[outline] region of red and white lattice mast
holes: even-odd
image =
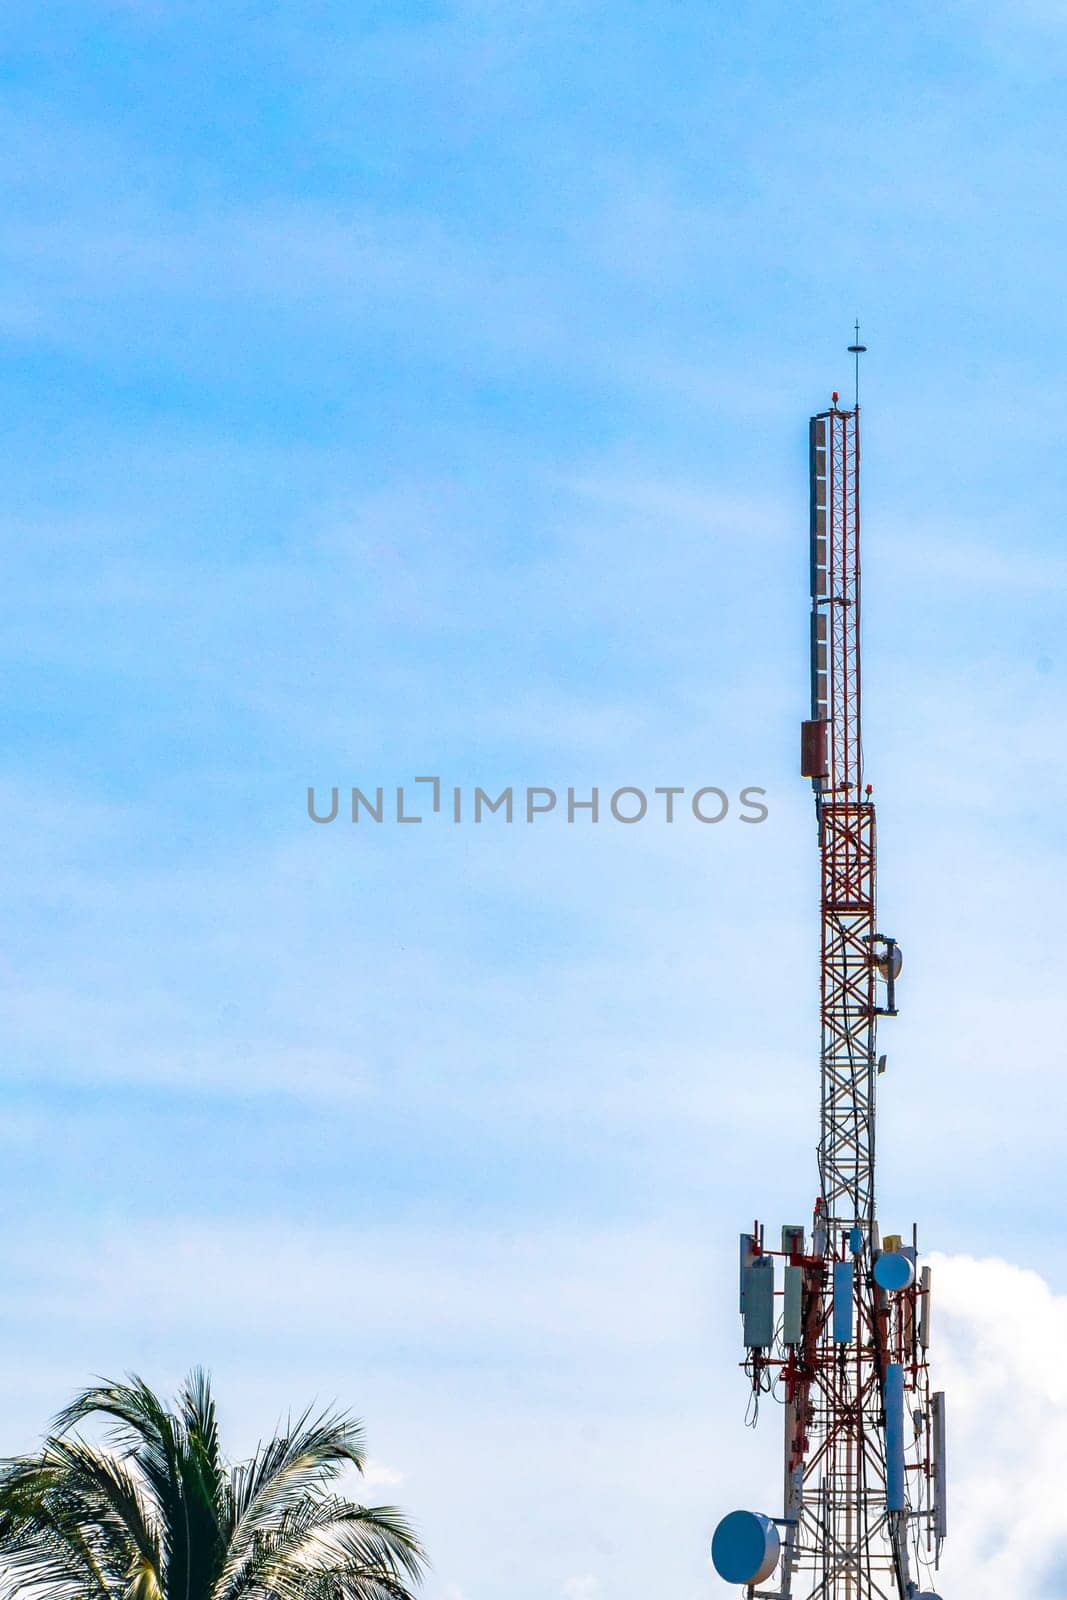
[[[861,725],[859,339],[856,327],[857,399],[851,411],[834,404],[810,421],[811,715],[802,727],[802,771],[815,790],[821,858],[821,1086],[819,1186],[811,1228],[785,1226],[776,1249],[760,1223],[741,1237],[741,1308],[748,1375],[756,1408],[764,1395],[781,1402],[784,1414],[784,1506],[780,1518],[736,1510],[721,1520],[711,1547],[719,1576],[770,1600],[937,1600],[921,1575],[937,1565],[945,1528],[944,1396],[929,1391],[930,1270],[918,1267],[917,1236],[881,1235],[875,1205],[875,1090],[885,1059],[877,1053],[877,1018],[894,1014],[901,959],[896,941],[876,928],[876,813],[864,775]]]

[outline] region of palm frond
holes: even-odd
[[[89,1419],[102,1416],[108,1420],[110,1438],[123,1454],[138,1453],[146,1447],[165,1451],[174,1433],[174,1417],[144,1381],[135,1374],[130,1374],[125,1384],[103,1380],[83,1390],[56,1415],[52,1430],[55,1435],[62,1435]]]
[[[407,1595],[424,1568],[424,1555],[406,1520],[391,1507],[361,1507],[349,1503],[334,1507],[330,1524],[313,1532],[310,1528],[286,1547],[279,1541],[264,1539],[246,1570],[239,1593],[247,1600],[306,1600],[310,1591],[326,1600],[335,1591],[323,1582],[344,1573],[350,1589],[337,1588],[338,1597],[350,1593],[354,1600],[363,1592],[351,1585],[357,1575],[365,1585],[373,1579],[380,1589],[366,1592]]]
[[[189,1436],[198,1438],[202,1443],[204,1450],[216,1466],[220,1465],[219,1442],[216,1409],[209,1376],[204,1368],[198,1366],[192,1370],[180,1389],[178,1398],[179,1410]]]
[[[346,1516],[339,1520],[332,1542],[349,1561],[386,1565],[395,1572],[404,1574],[412,1580],[418,1580],[426,1566],[425,1555],[410,1523],[398,1508],[390,1506],[363,1507],[353,1505]]]
[[[122,1590],[111,1588],[95,1559],[88,1541],[75,1530],[59,1531],[41,1524],[34,1530],[32,1538],[23,1543],[5,1543],[0,1552],[0,1594],[7,1600],[25,1594],[45,1600],[71,1600],[72,1596],[84,1597],[93,1596],[100,1600],[116,1600]]]
[[[309,1494],[316,1495],[349,1464],[362,1471],[364,1456],[363,1429],[348,1413],[323,1412],[315,1416],[310,1408],[289,1424],[285,1433],[260,1446],[251,1462],[234,1470],[232,1485],[234,1521],[231,1543],[234,1555],[238,1555],[256,1531],[270,1526],[289,1509]]]
[[[115,1555],[113,1541],[101,1538],[93,1519],[93,1507],[85,1496],[67,1481],[62,1469],[37,1457],[6,1462],[0,1475],[0,1595],[8,1598],[29,1590],[47,1600],[70,1600],[71,1595],[111,1600],[122,1578],[122,1551],[117,1568],[108,1571],[108,1554]]]
[[[91,1520],[104,1535],[111,1534],[112,1549],[125,1555],[128,1572],[138,1572],[142,1600],[162,1591],[162,1555],[160,1531],[137,1482],[122,1460],[95,1448],[76,1436],[48,1438],[41,1456],[47,1467],[62,1477],[67,1490],[80,1494],[84,1499],[83,1521]]]
[[[229,1478],[221,1458],[216,1409],[208,1375],[202,1368],[195,1368],[178,1393],[179,1411],[189,1458],[194,1464],[205,1494],[222,1514],[227,1506]]]
[[[363,1560],[357,1557],[336,1557],[318,1561],[294,1562],[275,1574],[271,1588],[262,1591],[263,1600],[340,1600],[413,1600],[413,1587],[401,1569],[386,1561],[379,1562]]]
[[[189,1537],[189,1595],[204,1600],[214,1592],[226,1559],[226,1551],[232,1531],[232,1505],[229,1474],[223,1464],[220,1451],[216,1410],[208,1375],[201,1367],[192,1371],[178,1395],[178,1410],[184,1447],[179,1461]]]
[[[215,1600],[234,1600],[256,1585],[272,1563],[296,1553],[317,1533],[327,1532],[344,1513],[348,1503],[337,1496],[312,1497],[308,1496],[283,1511],[272,1526],[259,1527],[237,1545],[232,1544],[216,1592]]]
[[[417,1539],[406,1520],[392,1507],[363,1507],[336,1495],[320,1499],[308,1499],[286,1510],[274,1528],[257,1533],[238,1560],[230,1558],[215,1600],[234,1600],[258,1592],[273,1592],[284,1579],[285,1570],[303,1566],[312,1556],[318,1561],[355,1557],[367,1564],[387,1564],[417,1578],[425,1558]]]
[[[108,1437],[126,1459],[131,1459],[143,1476],[154,1501],[171,1600],[194,1600],[189,1577],[190,1545],[189,1516],[184,1494],[182,1463],[187,1443],[181,1420],[173,1415],[143,1380],[131,1373],[125,1383],[112,1383],[105,1380],[82,1391],[54,1420],[54,1434],[59,1437],[82,1422],[99,1417],[106,1418]]]
[[[178,1458],[184,1445],[180,1423],[137,1374],[131,1374],[126,1384],[103,1383],[85,1389],[57,1415],[53,1425],[54,1436],[61,1436],[82,1422],[98,1417],[108,1419],[108,1437],[124,1457],[132,1456],[147,1480],[162,1512],[166,1513],[179,1484]]]

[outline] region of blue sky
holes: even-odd
[[[951,1359],[963,1387],[990,1281],[1023,1304],[1017,1269],[1037,1269],[1063,1315],[1061,988],[1065,433],[1062,162],[1067,25],[1051,3],[825,8],[593,4],[83,4],[7,4],[0,22],[0,407],[3,459],[4,904],[3,1397],[7,1449],[24,1448],[87,1373],[135,1368],[165,1386],[197,1359],[214,1366],[237,1449],[307,1398],[342,1399],[366,1417],[381,1493],[411,1508],[436,1559],[427,1600],[635,1600],[652,1588],[688,1600],[714,1590],[705,1538],[735,1498],[773,1493],[777,1429],[746,1435],[731,1292],[736,1231],[757,1211],[775,1226],[810,1209],[816,1132],[816,854],[809,793],[795,769],[806,690],[806,416],[851,382],[844,346],[864,323],[865,744],[880,811],[883,923],[904,945],[903,1017],[883,1034],[882,1218],[958,1258],[1003,1257],[1000,1279],[957,1267]],[[425,772],[464,786],[761,785],[767,823],[375,827],[308,824],[306,786],[395,785]],[[960,1549],[945,1581],[984,1600],[995,1579]]]

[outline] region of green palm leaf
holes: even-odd
[[[208,1375],[197,1368],[182,1385],[172,1410],[135,1374],[122,1383],[101,1382],[84,1390],[60,1413],[39,1454],[0,1464],[0,1600],[243,1600],[411,1600],[426,1560],[412,1528],[394,1507],[363,1507],[338,1494],[332,1486],[347,1468],[363,1469],[362,1426],[346,1413],[305,1411],[257,1450],[250,1461],[231,1468],[222,1455],[215,1404]],[[103,1425],[102,1447],[76,1432],[84,1424]]]

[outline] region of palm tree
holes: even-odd
[[[183,1386],[171,1411],[140,1378],[88,1388],[61,1412],[39,1453],[0,1465],[0,1600],[13,1600],[25,1591],[40,1600],[410,1600],[425,1559],[410,1526],[394,1507],[357,1505],[329,1487],[348,1469],[363,1470],[362,1426],[345,1414],[306,1411],[241,1465],[228,1466],[220,1451],[215,1407],[208,1375],[195,1369]],[[104,1419],[107,1448],[98,1447],[71,1430],[93,1418]]]

